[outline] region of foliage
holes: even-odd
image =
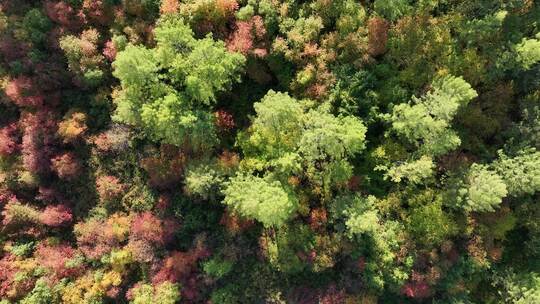
[[[87,119],[85,114],[80,112],[73,112],[64,120],[59,123],[58,128],[58,132],[60,136],[64,139],[64,142],[72,142],[79,138],[83,136],[87,129],[86,123],[86,119]]]
[[[298,204],[297,200],[289,190],[283,187],[280,182],[254,176],[250,175],[237,175],[231,179],[223,191],[225,195],[224,203],[235,211],[243,216],[256,219],[268,227],[273,226],[280,226],[291,216],[296,209]]]
[[[97,44],[100,38],[99,33],[96,29],[88,29],[81,33],[80,37],[69,35],[61,38],[59,42],[62,49],[65,52],[70,70],[76,74],[78,78],[73,79],[76,83],[83,82],[80,84],[88,85],[94,87],[99,85],[103,77],[103,72],[101,68],[104,58],[98,51]]]
[[[232,262],[225,260],[221,260],[217,258],[214,258],[204,263],[203,269],[206,274],[214,278],[219,279],[226,275],[232,270],[233,264]]]
[[[366,129],[360,120],[351,116],[337,116],[331,115],[325,105],[315,109],[309,109],[310,100],[298,101],[286,94],[269,91],[262,100],[254,105],[257,114],[245,139],[241,141],[242,148],[247,157],[244,165],[259,170],[265,168],[273,168],[276,173],[284,175],[297,174],[304,170],[306,176],[316,185],[323,186],[328,191],[331,186],[348,180],[352,174],[349,159],[366,147],[364,142]]]
[[[141,284],[135,287],[130,291],[132,295],[132,300],[129,302],[135,304],[149,303],[151,302],[156,303],[173,304],[177,302],[180,298],[180,293],[178,284],[176,284],[169,282],[164,282],[154,287],[149,284]]]
[[[434,166],[433,162],[431,158],[427,156],[422,156],[419,160],[408,162],[394,166],[388,169],[387,176],[394,182],[400,182],[405,179],[412,183],[417,184],[421,183],[433,175],[433,170]]]
[[[160,19],[155,30],[156,48],[148,49],[140,46],[128,45],[124,51],[118,53],[114,65],[114,75],[121,81],[122,89],[116,94],[117,111],[116,120],[142,127],[151,138],[175,145],[182,145],[187,141],[195,149],[211,147],[215,141],[213,118],[208,109],[215,103],[216,95],[238,79],[238,73],[245,60],[241,55],[227,52],[222,42],[214,41],[210,36],[203,39],[195,39],[191,30],[180,18],[171,16]]]
[[[0,303],[92,303],[538,303],[540,263],[540,77],[539,1],[357,0],[59,0],[31,1],[1,0],[0,11]]]
[[[521,65],[524,69],[528,69],[534,64],[540,61],[540,52],[538,51],[540,44],[540,35],[537,33],[537,39],[528,39],[524,38],[520,44],[516,45],[517,60]]]
[[[409,4],[409,0],[393,0],[389,1],[381,0],[376,0],[374,3],[374,11],[392,21],[397,19],[402,16],[407,14],[412,8]]]
[[[467,211],[484,212],[492,212],[501,204],[502,200],[508,193],[507,188],[502,178],[494,172],[481,165],[473,164],[467,174],[465,181],[465,187],[460,189],[459,192],[463,209]]]
[[[457,225],[447,213],[443,209],[443,195],[434,194],[428,191],[414,198],[414,202],[410,202],[413,207],[407,220],[408,228],[414,236],[418,239],[421,244],[430,245],[439,245],[444,241],[458,232]]]
[[[516,196],[527,194],[533,194],[540,190],[540,153],[534,149],[521,151],[515,157],[511,158],[500,152],[500,159],[494,163],[495,170],[501,177],[506,185],[509,194]]]
[[[412,97],[412,103],[396,105],[393,109],[392,115],[387,118],[391,123],[394,131],[418,148],[424,153],[435,156],[441,155],[458,147],[461,141],[455,131],[450,129],[450,123],[460,107],[466,105],[469,101],[477,96],[477,94],[466,81],[459,77],[448,76],[433,80],[432,91],[420,98]]]

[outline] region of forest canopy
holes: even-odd
[[[0,304],[196,303],[217,304],[256,303],[281,304],[426,303],[540,303],[540,2],[531,0],[101,0],[2,0],[0,8]]]

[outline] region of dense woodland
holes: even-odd
[[[0,304],[93,303],[322,304],[387,303],[540,303],[540,2],[532,0],[0,0]]]

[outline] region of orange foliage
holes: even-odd
[[[57,174],[60,178],[70,180],[74,178],[79,174],[81,170],[81,166],[74,154],[70,152],[65,153],[60,155],[56,157],[51,160],[51,164],[53,169]]]
[[[124,192],[126,189],[126,185],[122,184],[119,179],[113,176],[101,176],[96,179],[96,188],[101,202],[105,202],[119,198]]]
[[[238,216],[234,214],[231,214],[226,211],[225,211],[222,216],[220,222],[220,224],[226,227],[227,231],[234,235],[239,233],[249,228],[255,224],[252,220],[243,219]]]
[[[161,14],[171,14],[175,13],[179,11],[180,4],[178,0],[163,0],[161,4],[160,9]]]
[[[327,213],[325,208],[317,208],[311,210],[309,221],[311,229],[315,231],[317,231],[324,228],[328,219],[327,218]]]
[[[58,134],[63,138],[64,142],[72,142],[81,137],[85,133],[87,129],[86,122],[86,114],[79,112],[73,112],[65,119],[58,124]]]
[[[368,38],[368,45],[369,43],[368,51],[370,55],[375,57],[384,54],[386,50],[386,44],[388,39],[388,35],[389,23],[385,19],[378,17],[371,17],[368,22],[368,29],[369,33]]]
[[[168,188],[177,185],[181,180],[185,166],[186,159],[184,154],[176,147],[169,145],[162,145],[160,148],[160,155],[156,157],[149,157],[145,158],[141,161],[141,165],[149,175],[149,181],[150,185],[156,188]]]

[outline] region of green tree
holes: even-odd
[[[256,115],[252,120],[252,124],[248,131],[247,136],[240,142],[242,149],[248,158],[255,158],[259,159],[263,162],[279,162],[279,159],[295,153],[301,134],[302,116],[305,110],[305,105],[286,94],[270,90],[260,101],[254,104]]]
[[[464,187],[461,188],[458,193],[460,197],[462,208],[467,211],[482,212],[493,212],[501,204],[502,200],[508,193],[507,188],[502,178],[495,172],[491,171],[485,166],[474,164],[470,168],[465,180]]]
[[[394,107],[392,113],[386,117],[391,124],[393,131],[407,140],[419,149],[419,152],[434,156],[441,155],[456,148],[460,145],[461,141],[455,131],[450,128],[451,121],[459,108],[468,104],[468,102],[477,96],[476,91],[464,80],[460,77],[448,76],[434,80],[432,84],[432,90],[421,98],[413,97],[412,102],[405,104],[400,104]]]
[[[228,260],[217,257],[208,261],[203,264],[203,269],[206,274],[214,278],[219,279],[226,275],[232,270],[233,266],[233,262],[232,262]]]
[[[200,165],[188,168],[188,169],[185,175],[185,189],[188,194],[198,196],[204,199],[214,198],[218,191],[224,179],[223,174],[216,166],[202,164]]]
[[[30,41],[36,44],[42,43],[46,39],[46,35],[52,26],[52,24],[49,18],[43,14],[41,10],[35,8],[30,10],[25,14],[22,24]]]
[[[22,304],[40,304],[61,303],[60,298],[57,290],[53,290],[46,281],[45,279],[40,279],[36,281],[36,282],[34,287],[30,293],[24,298],[19,302]]]
[[[297,199],[291,191],[287,189],[278,181],[273,181],[268,178],[263,178],[250,175],[239,174],[231,179],[223,190],[225,197],[223,202],[241,215],[248,218],[253,218],[261,222],[265,227],[276,226],[281,226],[295,212],[298,203]]]
[[[225,90],[234,82],[239,80],[239,73],[246,60],[241,54],[228,52],[223,42],[213,40],[211,36],[196,40],[192,31],[179,16],[168,15],[158,21],[155,31],[156,48],[150,49],[140,46],[128,45],[123,51],[119,52],[113,65],[114,69],[113,75],[120,80],[121,88],[115,95],[114,99],[117,106],[115,120],[141,127],[152,139],[176,145],[188,144],[194,149],[211,148],[217,141],[214,128],[214,118],[210,111],[216,102],[216,94]]]
[[[349,160],[365,148],[365,136],[367,129],[358,118],[352,116],[342,117],[335,117],[322,107],[318,109],[309,111],[305,116],[304,121],[304,131],[299,143],[298,152],[303,160],[306,174],[309,179],[316,185],[322,185],[327,195],[333,185],[346,182],[352,175],[353,168]]]
[[[435,191],[428,190],[417,195],[408,202],[413,207],[407,219],[407,228],[419,243],[429,246],[437,246],[450,237],[455,235],[458,231],[456,223],[450,218],[450,214],[446,212],[442,209],[443,201],[443,196],[434,192]]]
[[[421,159],[405,162],[388,168],[385,166],[380,166],[375,169],[387,170],[386,177],[397,183],[401,182],[402,180],[406,180],[414,184],[420,184],[428,179],[433,176],[435,166],[431,157],[427,156],[423,156],[419,158]]]
[[[493,165],[494,169],[502,178],[507,187],[509,195],[518,196],[526,194],[533,194],[540,190],[540,153],[534,149],[520,151],[515,157],[508,157],[501,151],[499,151],[499,159]]]
[[[515,50],[517,54],[517,60],[521,67],[525,69],[529,69],[533,65],[540,61],[540,33],[537,33],[536,38],[530,39],[524,38],[521,43],[520,43],[515,46]]]
[[[299,253],[305,254],[313,249],[314,235],[307,225],[292,223],[290,224],[281,226],[272,236],[267,234],[263,235],[265,243],[264,248],[264,253],[270,264],[276,269],[285,273],[297,273],[306,268],[308,264],[299,257]]]
[[[173,283],[166,281],[156,286],[153,286],[149,284],[142,284],[134,289],[133,294],[133,299],[129,302],[133,304],[154,303],[173,304],[178,302],[180,299],[180,292],[178,284]]]
[[[286,94],[270,91],[260,102],[255,104],[256,115],[248,132],[240,136],[239,141],[247,159],[244,163],[247,167],[259,170],[268,169],[286,176],[292,173],[304,173],[315,185],[322,186],[329,190],[331,185],[346,181],[352,174],[352,166],[348,160],[365,148],[365,136],[367,129],[358,118],[351,116],[335,116],[331,114],[326,103],[315,108],[312,102],[308,100],[298,101]]]
[[[386,18],[393,21],[398,19],[403,16],[408,14],[412,9],[411,5],[409,4],[409,0],[376,0],[374,3],[374,9],[377,14],[381,15]]]

